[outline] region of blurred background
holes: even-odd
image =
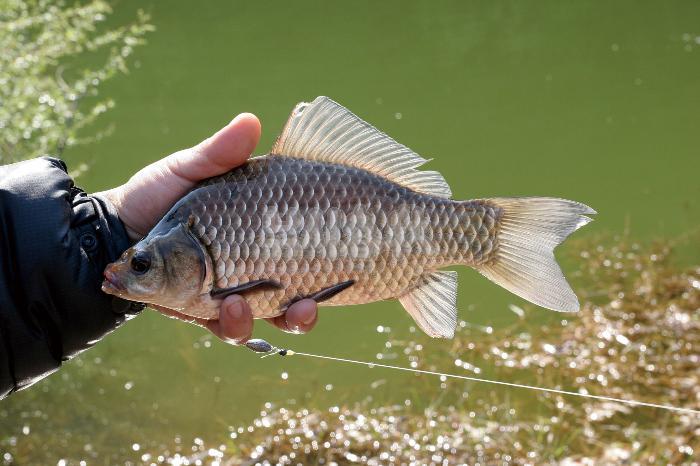
[[[663,271],[687,284],[687,325],[697,325],[700,312],[692,303],[700,281],[683,280],[700,262],[697,230],[700,226],[700,5],[696,2],[467,2],[371,1],[347,2],[132,1],[56,2],[0,0],[0,162],[6,163],[44,153],[59,154],[89,193],[125,182],[139,168],[171,152],[195,144],[244,111],[254,112],[263,122],[263,138],[255,154],[266,154],[295,104],[326,94],[431,161],[429,167],[444,174],[457,199],[498,196],[543,195],[580,200],[599,211],[595,221],[557,251],[565,270],[593,316],[626,294],[621,287],[630,276],[599,272],[620,256],[618,272],[640,273],[658,262],[644,260],[663,250]],[[452,443],[441,457],[427,446],[475,421],[480,423],[481,460],[514,463],[598,460],[611,453],[600,446],[614,444],[628,460],[683,463],[698,453],[698,433],[652,445],[654,416],[665,416],[670,431],[699,421],[637,408],[604,416],[614,428],[597,430],[590,407],[508,388],[449,383],[433,378],[301,358],[259,358],[248,351],[223,344],[204,331],[146,311],[54,375],[0,403],[0,460],[8,464],[149,463],[358,461],[399,462],[377,427],[375,440],[329,435],[320,424],[289,444],[289,452],[273,451],[309,416],[368,416],[392,407],[392,416],[459,416],[435,428],[409,462],[465,461]],[[569,379],[561,370],[575,354],[560,354],[551,326],[587,329],[579,316],[562,316],[527,304],[467,269],[460,269],[459,306],[462,332],[457,342],[430,340],[414,332],[410,318],[396,302],[322,310],[317,328],[306,336],[288,336],[258,322],[254,334],[275,344],[310,352],[469,374],[487,374],[515,382],[540,381],[604,395],[609,385],[588,371]],[[525,331],[533,337],[523,354],[549,353],[549,361],[515,370],[492,348]],[[635,342],[606,314],[623,339],[609,338],[597,327],[578,349]],[[632,390],[632,375],[606,372],[621,393],[646,397],[644,386],[659,380],[643,378]],[[683,381],[696,381],[699,344],[693,339],[685,349]],[[689,387],[670,385],[679,403],[698,406],[700,399]],[[587,423],[564,426],[550,420],[563,417],[588,419]],[[517,434],[483,428],[519,424]],[[661,302],[652,297],[635,307],[637,313]],[[657,329],[648,338],[679,338]],[[353,453],[358,442],[375,452]],[[631,425],[641,426],[633,434],[621,431]],[[611,293],[601,276],[617,285]],[[484,448],[506,441],[491,454]],[[558,349],[549,352],[539,338]],[[289,413],[299,420],[290,428]]]

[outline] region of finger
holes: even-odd
[[[260,123],[253,114],[241,114],[211,137],[194,147],[180,151],[151,164],[136,173],[125,185],[104,193],[118,209],[120,217],[127,228],[131,238],[136,240],[145,235],[170,207],[193,187],[200,180],[224,173],[244,162],[251,154],[260,137]],[[152,202],[144,202],[143,199],[152,199]]]
[[[232,295],[225,298],[222,303],[218,320],[207,321],[205,325],[212,333],[227,343],[239,344],[245,343],[251,337],[253,329],[253,318],[251,310],[244,298],[238,295]]]
[[[149,307],[168,317],[196,325],[207,329],[207,323],[210,321],[206,319],[193,317],[170,308],[165,307],[157,305],[149,304],[148,308]]]
[[[287,323],[289,328],[295,333],[306,333],[313,329],[317,321],[318,316],[317,309],[317,303],[311,299],[304,299],[293,304],[285,313]]]
[[[253,323],[252,314],[248,305],[242,297],[235,295],[226,298],[223,302],[220,311],[219,319],[215,320],[210,320],[201,318],[197,318],[166,307],[154,305],[149,306],[166,316],[172,318],[199,326],[208,330],[224,341],[235,344],[242,344],[252,335]],[[240,299],[242,306],[237,303]]]
[[[270,319],[266,319],[269,323],[286,332],[301,334],[309,332],[315,326],[318,317],[317,308],[317,303],[310,299],[303,299],[290,306],[284,314]]]
[[[172,173],[181,178],[190,182],[196,182],[206,178],[222,174],[245,162],[252,153],[258,143],[261,132],[261,126],[257,117],[249,113],[242,113],[235,118],[230,123],[216,133],[193,148],[175,153],[163,160],[165,164]]]

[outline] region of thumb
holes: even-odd
[[[242,164],[249,158],[260,139],[261,125],[257,117],[249,113],[243,113],[234,118],[230,123],[211,136],[192,148],[175,153],[162,160],[171,173],[185,180],[193,183],[203,179],[222,174]]]

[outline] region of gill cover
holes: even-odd
[[[166,224],[158,225],[149,235],[124,253],[119,260],[109,265],[105,272],[104,291],[127,299],[159,305],[175,309],[182,309],[204,293],[208,293],[212,285],[212,262],[205,248],[191,230],[191,222],[186,223]],[[147,262],[148,266],[144,267],[142,262]]]
[[[159,254],[163,258],[165,286],[163,298],[174,304],[179,308],[183,307],[194,297],[210,291],[213,283],[213,268],[211,259],[204,246],[194,234],[191,228],[193,222],[191,217],[187,223],[180,223],[163,236],[156,237],[152,240]]]

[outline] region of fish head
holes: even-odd
[[[151,234],[124,252],[120,258],[106,267],[102,287],[104,292],[130,300],[165,306],[174,309],[181,309],[200,294],[209,292],[211,288],[211,260],[203,245],[194,235],[187,224],[179,224],[161,234]]]

